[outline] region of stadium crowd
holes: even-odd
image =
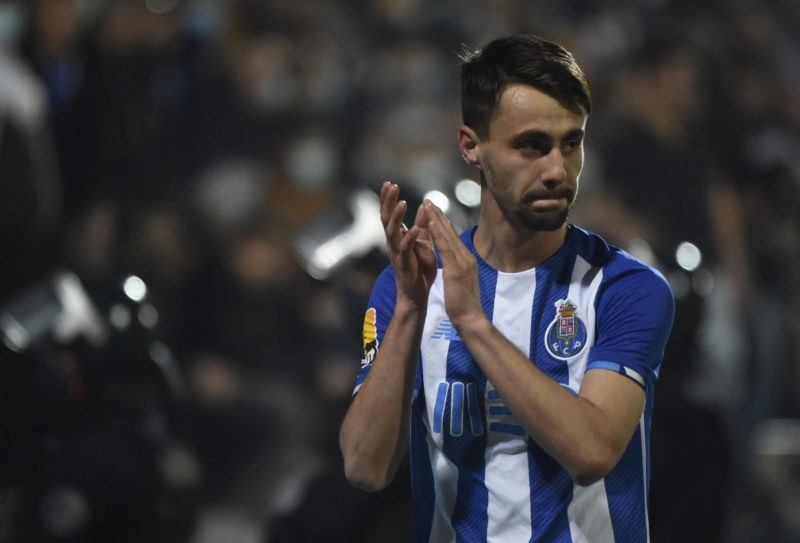
[[[657,389],[652,474],[651,524],[654,542],[689,541],[739,543],[800,541],[800,400],[800,115],[800,10],[793,0],[689,0],[527,2],[520,0],[107,0],[1,0],[0,13],[0,309],[62,269],[76,274],[112,335],[100,346],[79,339],[0,354],[3,449],[0,453],[0,542],[138,541],[383,542],[408,540],[408,487],[402,480],[373,497],[344,483],[336,436],[358,367],[364,306],[374,276],[387,263],[379,247],[351,256],[325,277],[309,271],[296,242],[313,227],[331,232],[354,224],[347,207],[353,195],[392,180],[420,198],[433,190],[452,196],[456,181],[473,176],[457,152],[457,54],[503,34],[537,32],[568,47],[587,73],[594,100],[579,201],[570,218],[663,270],[678,300],[677,318]],[[120,288],[131,275],[142,279],[148,295],[132,304]],[[470,206],[453,201],[453,217],[469,217]]]

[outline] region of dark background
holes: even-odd
[[[474,210],[452,198],[456,181],[474,176],[457,155],[457,55],[503,34],[532,31],[566,45],[586,71],[594,96],[581,190],[571,221],[600,233],[665,272],[678,299],[677,319],[656,392],[650,518],[654,542],[800,542],[800,402],[800,243],[800,5],[795,1],[586,1],[262,0],[3,0],[0,7],[0,304],[3,315],[27,311],[51,325],[54,277],[77,277],[109,334],[100,342],[84,334],[42,335],[28,347],[0,350],[0,542],[67,541],[203,542],[407,541],[409,521],[406,473],[387,491],[368,496],[344,483],[336,436],[359,364],[363,311],[374,276],[386,263],[378,244],[357,252],[351,239],[342,264],[325,276],[310,271],[297,243],[308,232],[334,234],[354,223],[347,204],[358,191],[376,191],[384,178],[399,183],[411,201],[435,189],[451,197],[453,222],[465,227]],[[146,297],[128,296],[122,285],[132,274],[145,282]],[[358,233],[368,239],[377,223]]]

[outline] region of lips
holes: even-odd
[[[560,204],[562,200],[566,200],[568,203],[572,201],[574,194],[570,189],[565,187],[557,190],[544,192],[529,192],[523,195],[523,203],[534,203],[539,205],[537,206],[550,206]]]

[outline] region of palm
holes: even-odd
[[[381,217],[387,241],[387,249],[398,287],[398,294],[408,297],[421,306],[425,301],[436,274],[436,260],[428,229],[425,213],[422,209],[418,210],[413,227],[409,230],[402,222],[408,206],[404,201],[399,201],[399,190],[396,185],[384,183],[381,190]]]

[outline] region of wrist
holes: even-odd
[[[398,294],[394,311],[395,315],[402,317],[415,317],[424,318],[427,310],[427,299],[421,300],[417,300],[406,295]]]
[[[482,312],[473,316],[459,319],[452,322],[459,336],[465,341],[469,339],[479,340],[488,338],[491,334],[494,326]]]

